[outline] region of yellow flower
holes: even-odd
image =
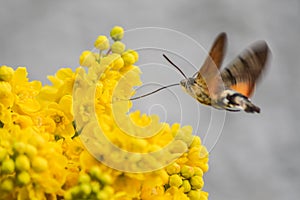
[[[74,71],[66,68],[61,69],[53,76],[48,77],[53,85],[42,86],[40,81],[28,81],[26,68],[20,67],[14,71],[10,68],[5,66],[0,67],[0,124],[0,199],[114,199],[118,200],[131,199],[185,200],[192,199],[207,199],[208,194],[202,190],[204,184],[203,175],[208,169],[208,152],[201,142],[200,138],[192,135],[193,131],[190,126],[181,127],[179,123],[171,125],[161,122],[158,115],[146,115],[137,110],[132,110],[133,103],[129,100],[135,92],[134,87],[141,85],[139,68],[133,65],[138,61],[138,53],[130,49],[125,50],[125,44],[119,41],[123,38],[124,30],[120,27],[115,26],[110,33],[114,42],[110,49],[104,54],[103,50],[110,48],[107,36],[99,36],[95,42],[95,46],[100,52],[85,51],[80,55],[79,64],[89,69],[80,67]]]
[[[12,91],[13,92],[15,97],[14,108],[15,112],[22,114],[26,114],[30,115],[30,114],[38,111],[41,107],[38,101],[37,100],[37,96],[41,88],[41,82],[37,81],[28,82],[30,81],[28,81],[26,68],[22,67],[20,67],[16,69],[14,73],[11,81]]]
[[[48,105],[49,103],[56,102],[58,103],[63,96],[68,95],[72,95],[74,82],[76,75],[70,68],[61,68],[63,69],[59,69],[56,73],[55,76],[48,76],[49,81],[50,80],[53,85],[51,86],[47,86],[42,87],[38,95],[38,99],[40,104],[44,107]]]
[[[7,180],[2,186],[6,190],[10,189],[9,184],[12,179],[19,187],[14,188],[3,197],[8,198],[12,194],[27,199],[38,198],[36,195],[45,198],[46,194],[62,194],[61,188],[65,180],[64,176],[65,172],[66,161],[61,152],[60,144],[56,143],[47,142],[38,135],[40,134],[30,127],[22,129],[18,126],[12,126],[9,134],[5,134],[5,131],[0,133],[1,145],[5,145],[6,150],[7,152],[5,160],[1,162],[1,171],[11,175],[10,176],[10,180]],[[51,169],[46,163],[51,163]],[[4,144],[3,141],[7,141]],[[33,195],[30,197],[27,195]]]

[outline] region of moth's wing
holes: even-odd
[[[197,75],[197,77],[202,78],[200,77],[206,74],[210,74],[211,70],[212,72],[214,68],[217,67],[217,69],[220,69],[224,56],[226,49],[227,40],[227,36],[226,33],[223,32],[219,34],[215,40],[209,52],[209,54],[199,71]]]
[[[205,61],[197,74],[196,79],[197,82],[201,82],[204,81],[209,91],[210,96],[212,97],[217,96],[217,95],[222,89],[222,81],[219,70],[222,64],[226,49],[227,41],[227,37],[226,33],[223,32],[218,35],[213,44]]]
[[[232,89],[248,97],[252,95],[255,88],[255,85],[260,76],[262,72],[266,67],[268,58],[270,55],[270,51],[268,46],[265,41],[257,41],[245,50],[226,67],[221,73],[222,80],[224,81],[225,87]]]

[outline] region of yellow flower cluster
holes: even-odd
[[[95,47],[100,52],[85,51],[81,54],[79,62],[82,67],[77,68],[75,72],[66,68],[60,69],[55,76],[48,77],[53,84],[44,86],[38,81],[28,81],[26,68],[20,67],[15,70],[6,66],[0,66],[0,199],[113,199],[117,200],[142,199],[197,199],[204,200],[208,198],[208,194],[202,190],[204,184],[203,175],[208,169],[208,154],[199,137],[192,135],[192,128],[188,126],[182,127],[178,124],[171,125],[159,121],[159,117],[155,115],[148,116],[137,111],[132,111],[132,102],[128,100],[135,92],[133,87],[142,84],[139,78],[140,70],[134,64],[138,59],[138,52],[127,48],[121,41],[124,35],[122,27],[115,26],[110,33],[112,45],[106,36],[99,36],[95,42]]]

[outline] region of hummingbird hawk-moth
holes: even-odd
[[[211,48],[207,57],[199,71],[192,77],[187,77],[166,55],[162,55],[186,78],[178,83],[162,87],[150,93],[138,97],[130,98],[133,100],[147,96],[163,89],[177,85],[181,85],[184,91],[186,92],[202,104],[208,105],[218,109],[224,109],[230,111],[238,111],[243,110],[249,113],[260,113],[260,108],[252,103],[249,98],[253,93],[257,82],[262,72],[266,67],[270,51],[266,41],[258,41],[249,46],[249,47],[240,54],[229,64],[221,72],[220,70],[225,53],[227,38],[226,33],[220,33],[215,40]]]

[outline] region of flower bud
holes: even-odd
[[[182,185],[182,179],[179,175],[175,174],[173,175],[171,175],[169,181],[169,185],[172,186],[178,187]]]
[[[190,192],[189,190],[188,196],[190,199],[191,200],[200,200],[201,195],[200,191],[196,190],[191,190]]]
[[[114,42],[111,46],[112,53],[122,54],[124,52],[125,48],[125,44],[119,41],[115,41],[117,42]]]
[[[191,186],[188,180],[184,180],[182,186],[181,186],[183,189],[184,193],[186,193],[190,191],[191,190]]]
[[[89,173],[92,179],[96,179],[99,180],[101,175],[102,175],[102,169],[101,171],[100,167],[96,166],[93,166],[89,171]]]
[[[69,190],[68,190],[71,194],[72,198],[73,196],[77,196],[80,192],[80,186],[77,185],[75,186]]]
[[[6,158],[8,154],[7,155],[7,150],[1,147],[0,148],[0,161],[1,163],[4,159],[5,161],[5,157]]]
[[[190,182],[193,189],[200,189],[202,188],[204,184],[203,179],[201,176],[193,176],[192,178],[191,176]]]
[[[115,41],[118,41],[122,39],[124,35],[124,31],[122,27],[118,26],[114,26],[116,27],[113,27],[110,33],[111,38]]]
[[[178,163],[174,163],[172,164],[168,166],[167,166],[166,170],[169,175],[176,174],[180,172],[180,165],[176,164]]]
[[[135,57],[130,53],[126,51],[126,53],[125,51],[122,55],[122,58],[124,62],[124,66],[128,66],[134,64],[135,62]]]
[[[29,158],[25,155],[22,154],[18,156],[17,157],[15,161],[15,166],[17,170],[22,171],[26,171],[30,169],[30,162]]]
[[[192,167],[185,165],[181,168],[181,175],[186,178],[189,178],[193,176],[194,175],[194,171],[193,167]]]
[[[10,67],[4,65],[0,67],[0,81],[5,81],[7,82],[11,80],[13,76],[14,72],[14,70]]]
[[[110,175],[108,174],[102,174],[100,177],[100,182],[104,185],[111,184],[112,183],[112,179]]]
[[[112,187],[108,186],[104,186],[103,191],[104,191],[110,196],[114,194],[114,189]]]
[[[109,199],[109,196],[107,192],[106,191],[102,191],[102,190],[98,192],[97,195],[97,199]]]
[[[130,49],[128,49],[127,52],[133,55],[135,60],[135,62],[137,62],[139,57],[138,53],[134,50]]]
[[[12,191],[14,189],[14,185],[13,180],[8,178],[9,179],[4,179],[2,182],[0,186],[0,190],[2,190],[8,192]]]
[[[23,171],[17,175],[17,180],[18,184],[22,185],[20,186],[24,185],[27,185],[31,180],[31,178],[28,172],[24,171]]]
[[[87,196],[91,194],[92,190],[91,185],[88,183],[82,183],[80,186],[80,190],[83,194]]]
[[[87,174],[81,174],[79,177],[79,178],[78,182],[81,183],[89,183],[91,180],[90,176]]]
[[[64,197],[65,200],[72,200],[72,192],[69,190],[65,192]]]
[[[94,44],[95,48],[99,49],[100,50],[105,50],[109,48],[109,41],[107,37],[103,35],[99,35]]]
[[[99,182],[93,181],[93,183],[92,181],[90,185],[91,185],[92,192],[95,193],[99,192],[101,188],[101,186]]]
[[[30,158],[32,158],[36,156],[37,154],[37,148],[34,146],[30,144],[27,144],[25,148],[25,154]]]
[[[11,159],[7,159],[2,162],[1,171],[3,174],[9,174],[14,172],[15,170],[15,164],[13,160]]]
[[[25,153],[26,148],[26,144],[22,142],[17,142],[13,144],[13,148],[14,152],[21,154]]]
[[[203,176],[203,172],[201,168],[199,167],[194,167],[194,175],[197,175],[202,177]]]

